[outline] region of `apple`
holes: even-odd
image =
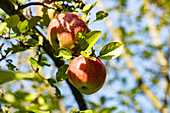
[[[103,63],[97,58],[96,59],[96,60],[86,58],[80,55],[79,57],[75,57],[71,62],[69,65],[67,73],[68,75],[68,79],[72,85],[78,89],[81,93],[88,94],[88,95],[97,92],[102,87],[105,81],[106,77],[106,69]]]
[[[40,21],[41,25],[46,26],[48,26],[51,20],[52,20],[54,16],[58,14],[58,11],[56,11],[53,9],[48,9],[47,7],[40,5],[38,5],[36,9],[36,15],[42,17],[42,20]],[[40,3],[54,4],[54,2],[52,2],[49,0],[40,0]]]
[[[83,30],[86,33],[90,32],[90,31],[88,27],[84,21],[76,14],[69,12],[63,12],[65,13],[61,13],[55,16],[51,21],[48,27],[47,36],[49,40],[49,41],[53,47],[53,48],[57,49],[59,47],[63,47],[69,49],[70,51],[71,47],[78,38],[77,39],[76,35],[79,30]],[[58,42],[56,41],[59,41],[59,46],[58,46]]]

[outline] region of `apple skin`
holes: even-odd
[[[48,27],[47,36],[49,40],[49,41],[53,47],[53,48],[57,49],[59,47],[64,47],[70,50],[71,48],[71,47],[77,39],[76,35],[79,30],[82,30],[87,33],[91,31],[90,30],[84,21],[76,14],[69,12],[63,12],[65,13],[61,13],[55,16],[51,21]],[[59,41],[59,45],[58,47],[58,42],[56,41]]]
[[[49,9],[46,7],[39,5],[38,5],[36,9],[36,15],[42,17],[42,20],[40,22],[42,26],[48,26],[50,22],[53,18],[54,16],[58,14],[58,12],[53,9]],[[40,0],[40,3],[54,4],[55,3],[48,0]]]
[[[95,61],[91,59],[86,58],[80,55],[79,57],[75,57],[71,62],[68,68],[68,79],[72,85],[78,89],[81,93],[88,94],[86,95],[92,94],[96,92],[101,89],[105,81],[106,77],[106,69],[103,63],[102,63],[97,57]]]

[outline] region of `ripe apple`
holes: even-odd
[[[48,27],[47,36],[49,40],[49,41],[54,48],[57,49],[58,47],[58,42],[56,41],[59,41],[59,47],[64,47],[70,50],[71,48],[71,47],[77,39],[76,35],[79,30],[82,30],[87,33],[90,32],[90,31],[85,22],[76,14],[69,12],[63,12],[65,13],[61,13],[55,16],[51,21]]]
[[[88,95],[97,92],[102,87],[105,81],[106,75],[106,69],[103,63],[102,63],[97,57],[95,61],[91,59],[86,58],[80,55],[79,57],[75,57],[71,62],[68,68],[68,79],[72,85],[78,89],[81,93],[88,94]]]
[[[36,9],[36,15],[42,17],[42,20],[40,21],[41,25],[46,26],[48,26],[50,22],[57,13],[58,15],[58,12],[53,9],[48,9],[48,8],[41,5],[38,5]],[[54,2],[52,2],[49,0],[40,0],[40,3],[54,4]]]

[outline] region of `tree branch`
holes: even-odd
[[[54,7],[51,5],[46,3],[34,2],[30,2],[30,3],[22,5],[20,5],[18,6],[18,10],[21,10],[27,7],[34,5],[41,5],[50,9],[53,9],[57,11],[62,11],[58,8]]]
[[[18,14],[20,17],[21,21],[26,20],[26,18],[20,11],[16,10],[13,4],[10,0],[0,0],[0,8],[10,16],[16,14]],[[49,42],[42,34],[38,29],[34,27],[33,29],[35,29],[39,35],[43,36],[44,41],[43,42],[43,48],[45,51],[52,59],[58,68],[64,64],[64,62],[62,60],[58,59],[53,56],[53,52],[55,51],[52,47]],[[67,81],[68,84],[71,89],[76,100],[79,106],[80,110],[84,110],[87,109],[86,105],[81,93],[73,86],[68,82],[70,81]],[[32,38],[37,40],[38,38],[39,37],[35,34],[30,36],[32,37]]]

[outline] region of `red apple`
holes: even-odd
[[[68,68],[68,79],[72,85],[78,89],[81,93],[87,94],[91,94],[97,92],[103,85],[105,81],[106,75],[106,69],[103,63],[102,63],[97,57],[95,61],[91,59],[86,58],[82,56],[78,56],[80,57],[75,57],[71,62]]]
[[[53,9],[48,9],[48,8],[41,5],[38,5],[36,10],[36,14],[37,16],[41,16],[42,18],[41,22],[40,20],[41,25],[46,26],[48,26],[50,22],[57,13],[58,15],[58,12]],[[40,3],[54,4],[54,2],[52,2],[49,0],[40,0]]]
[[[60,47],[64,47],[68,49],[71,49],[71,47],[77,39],[76,35],[79,30],[82,30],[87,33],[90,32],[90,31],[85,22],[76,14],[69,12],[63,12],[65,13],[61,13],[54,17],[51,21],[48,27],[47,35],[50,42],[52,46],[56,49],[58,48],[58,44],[57,40],[59,41],[59,45]]]

